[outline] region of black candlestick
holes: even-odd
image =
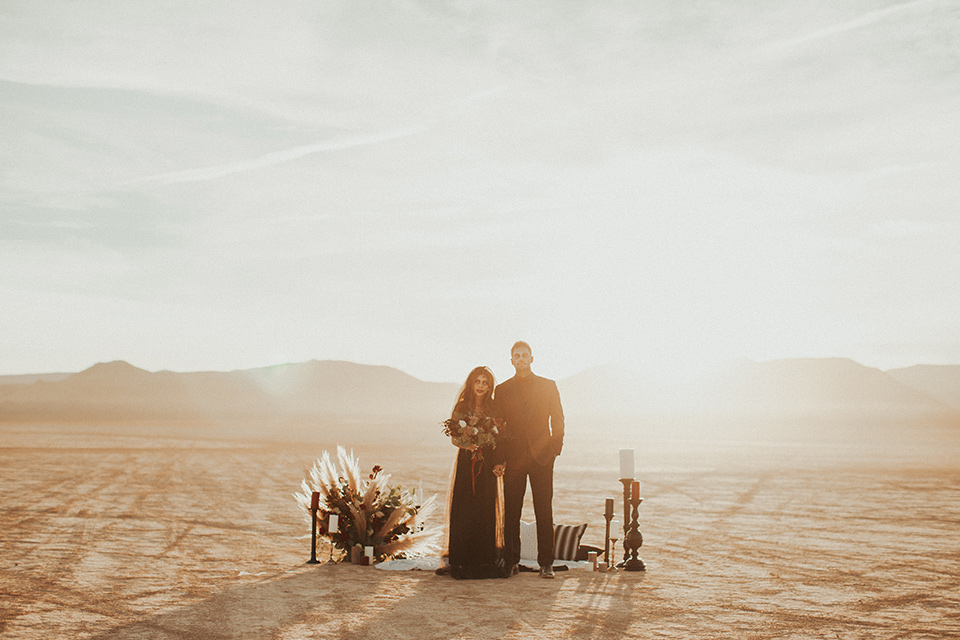
[[[604,559],[608,566],[612,566],[610,555],[610,535],[611,521],[615,515],[611,512],[603,514],[606,520],[605,531],[605,536]]]
[[[318,509],[314,508],[310,508],[312,525],[311,530],[311,554],[310,558],[307,562],[307,564],[318,564],[319,562],[316,557],[317,525],[317,513]]]
[[[623,564],[624,570],[631,571],[645,571],[646,567],[644,562],[638,555],[639,548],[643,543],[643,537],[639,529],[638,523],[639,515],[639,506],[643,499],[638,496],[630,498],[629,503],[632,508],[629,527],[625,527],[624,545],[625,549],[625,560]]]
[[[621,478],[620,480],[623,485],[623,529],[621,537],[624,547],[624,554],[623,561],[615,566],[620,567],[624,566],[629,557],[629,551],[627,545],[627,535],[629,520],[629,510],[631,486],[634,480],[633,478]]]

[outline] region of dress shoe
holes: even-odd
[[[551,579],[555,578],[555,574],[552,566],[540,566],[540,578]]]
[[[518,575],[520,572],[519,564],[514,564],[511,568],[509,573],[510,577]]]

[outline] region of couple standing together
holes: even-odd
[[[519,572],[520,550],[520,523],[528,478],[531,487],[537,528],[538,556],[541,577],[553,579],[554,541],[552,506],[554,459],[562,452],[564,419],[556,382],[532,373],[533,354],[529,345],[521,340],[511,348],[511,363],[516,371],[513,377],[496,386],[493,375],[487,367],[478,367],[471,371],[460,393],[453,412],[453,421],[464,419],[472,424],[492,419],[500,426],[494,444],[467,445],[452,436],[453,443],[459,447],[449,502],[447,551],[441,571],[460,579],[508,577]]]

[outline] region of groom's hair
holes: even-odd
[[[530,346],[527,342],[523,341],[516,341],[510,351],[511,355],[517,348],[525,348],[532,356],[532,350]]]

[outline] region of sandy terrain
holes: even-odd
[[[350,565],[308,565],[308,529],[290,498],[315,456],[336,441],[268,443],[197,430],[1,426],[0,445],[0,638],[421,638],[652,638],[727,637],[750,638],[960,638],[960,439],[922,439],[906,447],[895,438],[867,445],[677,441],[635,442],[645,501],[641,507],[646,573],[600,574],[572,569],[550,582],[527,573],[505,581],[459,582],[427,572],[392,572]],[[556,521],[590,523],[583,542],[601,544],[603,498],[617,495],[617,450],[624,442],[580,442],[572,435],[557,468]],[[445,490],[452,453],[441,439],[419,447],[352,443],[364,467],[380,464],[402,485],[422,481],[427,494]]]

